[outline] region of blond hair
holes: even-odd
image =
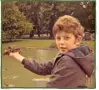
[[[83,27],[78,20],[79,19],[77,19],[72,16],[68,15],[64,15],[64,16],[58,18],[56,22],[53,27],[53,32],[54,36],[55,36],[57,32],[62,31],[66,32],[67,33],[72,33],[76,36],[75,37],[79,36],[83,37],[84,28]]]

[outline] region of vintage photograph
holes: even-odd
[[[96,16],[95,12],[96,6],[96,2],[94,1],[59,1],[7,1],[5,0],[1,2],[2,8],[1,6],[2,16],[2,27],[1,31],[2,47],[1,70],[1,88],[67,88],[96,88],[95,82],[96,84],[95,67],[95,49],[96,21]]]

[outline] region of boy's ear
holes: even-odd
[[[81,35],[80,37],[79,35],[76,39],[76,44],[79,45],[81,43],[82,39]]]

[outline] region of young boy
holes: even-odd
[[[89,46],[79,46],[80,43],[82,39],[83,35],[84,29],[77,19],[71,16],[67,15],[64,16],[60,17],[59,18],[56,22],[53,27],[53,32],[55,39],[58,50],[59,48],[59,53],[55,59],[55,60],[50,61],[43,63],[39,63],[34,60],[30,60],[26,58],[19,54],[19,52],[12,52],[8,55],[15,58],[21,62],[24,66],[27,69],[33,72],[34,73],[41,75],[51,75],[50,80],[47,84],[47,87],[56,88],[85,88],[86,86],[86,75],[90,77],[93,71],[94,65],[93,67],[94,59],[94,58],[91,51],[88,47]]]

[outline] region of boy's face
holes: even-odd
[[[63,31],[59,31],[61,32],[56,33],[55,38],[56,44],[60,52],[61,53],[65,53],[72,49],[76,48],[78,44],[79,46],[81,39],[81,37],[75,38],[75,36],[71,33],[67,33]]]

